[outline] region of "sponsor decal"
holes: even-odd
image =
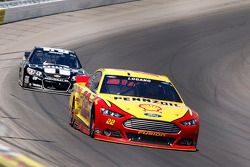
[[[68,69],[59,69],[59,72],[61,75],[65,75],[69,76],[70,74],[70,70]]]
[[[153,112],[157,112],[162,113],[161,109],[162,111],[162,108],[160,107],[155,105],[149,104],[140,104],[139,107],[142,108],[146,113],[148,111]]]
[[[54,75],[55,78],[60,78],[62,76],[58,75]]]
[[[157,104],[168,106],[172,106],[179,107],[179,105],[177,104],[172,103],[168,102],[166,102],[159,100],[151,99],[136,97],[125,97],[115,96],[114,99],[115,100],[131,101],[145,102]]]
[[[152,136],[156,136],[165,137],[166,135],[166,134],[159,132],[155,132],[143,131],[139,131],[138,134],[140,134]]]
[[[163,117],[161,115],[152,113],[145,113],[144,115],[146,116],[158,118]]]
[[[142,108],[145,113],[143,114],[146,116],[158,118],[163,116],[160,115],[162,114],[162,110],[161,112],[162,108],[161,107],[151,104],[140,104],[139,107]],[[155,113],[152,113],[153,112]]]
[[[132,77],[128,77],[128,80],[133,81],[146,82],[151,82],[151,80],[150,79],[138,78]]]
[[[47,77],[43,79],[53,81],[66,82],[70,82],[68,80],[59,78]]]
[[[56,54],[60,54],[64,53],[65,54],[69,54],[69,51],[67,50],[56,48],[43,47],[44,52],[45,51],[49,51],[48,52]]]
[[[49,64],[45,62],[44,64],[43,62],[43,68],[46,69],[44,68],[51,69],[59,69],[60,71],[60,69],[64,70],[68,70],[69,71],[70,70],[69,66],[63,65],[60,66],[56,65],[50,65],[50,62]]]
[[[51,68],[47,67],[49,68],[44,68],[44,71],[45,73],[54,74],[56,73],[56,69],[55,68]]]

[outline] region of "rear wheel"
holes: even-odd
[[[93,138],[94,138],[95,134],[95,119],[94,114],[95,116],[94,111],[94,107],[92,107],[91,117],[90,122],[90,137]]]
[[[70,123],[68,124],[72,125],[70,126],[75,128],[75,120],[74,116],[75,112],[74,114],[75,110],[75,101],[73,98],[73,100],[70,113]]]

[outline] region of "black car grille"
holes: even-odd
[[[142,134],[126,133],[126,135],[129,141],[140,142],[144,143],[157,144],[166,145],[168,146],[173,144],[175,140],[175,138],[171,137],[155,136],[146,135]]]
[[[180,128],[176,125],[174,123],[159,121],[150,120],[138,119],[129,119],[124,122],[124,126],[131,129],[141,130],[150,131],[156,132],[169,133],[173,134],[178,133],[180,132]]]
[[[51,74],[45,73],[45,76],[49,78],[63,79],[66,80],[64,79],[69,79],[69,76],[67,75],[53,74]]]

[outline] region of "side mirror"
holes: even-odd
[[[29,59],[28,58],[31,52],[26,52],[24,53],[25,59]]]
[[[78,75],[76,77],[76,83],[82,83],[86,85],[84,86],[89,86],[90,84],[89,79],[90,81],[90,76],[84,75],[86,76],[82,76]]]

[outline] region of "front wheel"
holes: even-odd
[[[90,126],[90,134],[89,134],[91,138],[94,138],[95,136],[95,124],[94,113],[93,111],[91,115]]]
[[[75,128],[76,127],[75,124],[74,112],[75,108],[74,100],[73,100],[70,112],[70,123],[69,123],[71,127]]]

